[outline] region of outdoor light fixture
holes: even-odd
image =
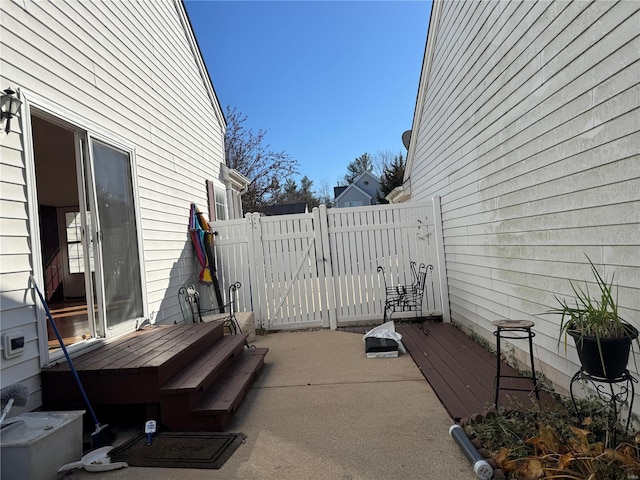
[[[10,132],[10,121],[18,112],[22,103],[20,99],[15,96],[15,92],[9,88],[4,90],[4,93],[1,97],[1,118],[6,119],[5,132],[8,133]]]

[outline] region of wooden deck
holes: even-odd
[[[425,334],[422,328],[423,324],[396,324],[395,328],[402,336],[403,343],[426,379],[453,420],[457,422],[462,418],[475,416],[484,412],[487,404],[493,404],[495,393],[496,356],[451,324],[439,322],[424,322],[424,329],[430,333]],[[536,400],[534,392],[500,391],[499,404],[510,408],[530,404]],[[531,380],[523,377],[513,368],[502,361],[502,375],[521,376],[517,379],[502,379],[502,387],[534,389]],[[542,405],[550,405],[556,402],[547,392],[539,392]],[[343,330],[364,334],[372,327],[351,327]]]
[[[224,429],[231,415],[236,409],[263,364],[267,349],[263,348],[244,349],[247,334],[225,335],[222,321],[147,328],[103,345],[74,359],[74,364],[89,399],[93,406],[144,405],[148,414],[157,415],[161,423],[170,430],[194,431],[220,431]],[[84,407],[83,399],[67,362],[41,370],[43,403],[46,408],[61,409]]]
[[[403,343],[451,417],[455,421],[483,413],[487,404],[493,404],[495,393],[496,356],[487,350],[461,331],[449,323],[425,323],[424,327],[429,333],[425,334],[418,324],[404,324],[396,325],[396,329],[402,336]],[[500,391],[499,404],[511,407],[530,404],[536,400],[534,392]],[[501,384],[505,387],[533,389],[531,379],[520,376],[518,372],[502,361],[502,375],[511,375],[521,377],[514,379],[502,379]],[[555,399],[545,392],[540,392],[541,404],[552,404]]]

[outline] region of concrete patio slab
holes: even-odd
[[[366,358],[362,335],[328,330],[282,332],[256,337],[255,346],[270,348],[264,367],[227,431],[247,434],[246,441],[219,470],[143,468],[133,467],[99,474],[102,480],[234,479],[260,480],[345,479],[358,480],[381,479],[423,479],[471,480],[476,478],[470,466],[447,431],[453,423],[409,355],[396,358]],[[77,470],[58,477],[70,480],[96,478],[95,473]],[[129,438],[122,433],[116,445]]]

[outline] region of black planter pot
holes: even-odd
[[[629,326],[628,329],[629,336],[617,338],[601,338],[600,343],[602,354],[602,359],[596,337],[586,336],[582,337],[580,333],[576,331],[569,330],[568,333],[573,337],[581,364],[585,372],[595,377],[610,379],[610,380],[620,378],[626,370],[632,341],[636,339],[638,335],[638,331],[633,326]]]

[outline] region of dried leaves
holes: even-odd
[[[533,447],[533,454],[524,458],[512,458],[512,452],[507,448],[501,447],[493,457],[496,462],[509,478],[525,480],[552,479],[585,480],[601,480],[613,478],[635,478],[631,475],[640,475],[640,433],[635,435],[635,445],[625,443],[614,449],[605,449],[603,442],[589,443],[590,430],[570,426],[571,436],[562,439],[554,426],[546,424],[538,427],[538,435],[525,440]]]
[[[573,410],[568,408],[544,409],[534,405],[507,411],[503,408],[491,410],[483,416],[465,419],[464,428],[476,447],[488,449],[496,466],[507,478],[522,480],[555,479],[576,480],[619,480],[640,478],[640,433],[629,436],[618,430],[616,448],[607,448],[607,442],[611,440],[611,431],[607,429],[608,422],[605,414],[597,410],[598,404],[592,400],[584,400],[581,411],[592,411],[592,417],[583,417],[583,421],[577,425]],[[633,423],[637,426],[637,417]]]

